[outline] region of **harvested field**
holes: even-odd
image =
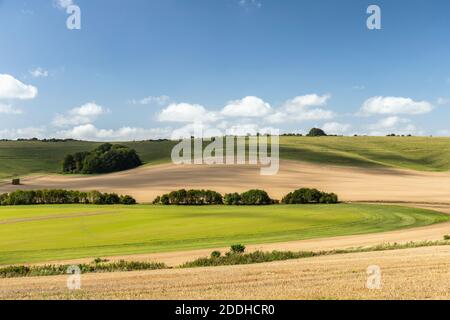
[[[450,172],[423,172],[404,169],[347,167],[298,162],[294,161],[281,161],[279,174],[272,176],[261,176],[259,168],[254,166],[222,166],[186,165],[178,166],[170,164],[143,167],[128,171],[99,176],[72,176],[50,175],[31,177],[23,179],[21,189],[52,189],[59,188],[88,191],[97,190],[104,192],[113,192],[132,195],[141,203],[150,202],[157,196],[181,188],[199,188],[212,189],[222,193],[247,191],[256,187],[266,189],[272,197],[280,199],[284,195],[293,190],[302,187],[313,187],[329,192],[335,192],[345,201],[381,201],[445,203],[450,203]],[[0,187],[0,192],[11,192],[19,187],[3,183]]]
[[[139,272],[83,275],[82,280],[82,291],[70,292],[66,289],[66,276],[53,277],[6,279],[0,281],[0,299],[450,299],[450,247],[428,247],[384,252],[359,253],[312,258],[255,265],[186,269],[162,270]],[[366,271],[369,265],[378,265],[382,272],[382,287],[379,291],[366,289],[367,277]]]

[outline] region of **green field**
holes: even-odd
[[[216,206],[194,207],[165,207],[142,205],[127,207],[121,206],[58,205],[54,206],[0,207],[0,264],[24,263],[76,258],[183,250],[227,246],[238,243],[249,244],[266,243],[324,237],[361,234],[424,226],[449,220],[449,216],[427,210],[394,206],[345,204],[335,205],[273,206],[261,207],[236,207]]]
[[[282,159],[296,160],[327,164],[364,167],[396,167],[427,171],[445,171],[450,170],[450,138],[412,137],[322,137],[318,138],[306,137],[281,137],[280,154]],[[61,162],[66,154],[94,149],[100,143],[86,142],[30,142],[0,141],[0,179],[42,173],[59,173],[61,169]],[[153,164],[169,162],[171,150],[175,143],[170,141],[147,141],[145,142],[127,142],[123,144],[136,149],[143,161],[147,164]]]

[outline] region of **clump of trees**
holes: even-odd
[[[241,194],[236,193],[226,194],[224,197],[224,204],[229,205],[268,205],[276,203],[276,201],[270,198],[266,191],[255,189],[254,190],[250,190]]]
[[[158,197],[154,200],[153,204],[164,205],[218,205],[223,204],[223,198],[221,194],[217,192],[210,190],[189,190],[181,189]]]
[[[138,167],[143,164],[135,150],[122,145],[115,145],[108,143],[104,143],[94,150],[90,152],[81,152],[67,155],[64,159],[62,165],[62,169],[64,173],[77,174],[96,174],[107,173],[126,170]]]
[[[323,130],[319,128],[312,128],[307,135],[308,137],[312,137],[327,136],[327,135],[324,130]]]
[[[85,204],[108,205],[118,204],[131,205],[136,204],[136,200],[132,197],[128,195],[118,195],[114,193],[102,193],[98,191],[85,192],[68,190],[60,190],[56,189],[54,190],[34,190],[28,191],[18,190],[10,193],[0,194],[0,205],[5,206],[28,205],[57,204]]]
[[[302,188],[290,193],[283,198],[282,201],[283,204],[319,204],[317,203],[324,204],[334,204],[339,202],[337,194],[332,193],[328,193],[322,192],[316,189]]]

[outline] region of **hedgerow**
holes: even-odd
[[[117,262],[108,263],[100,262],[97,260],[90,264],[84,264],[76,265],[80,270],[82,274],[87,273],[123,272],[145,270],[164,269],[168,267],[163,263],[132,262],[121,260]],[[39,276],[44,276],[65,275],[71,266],[72,265],[45,265],[41,266],[11,266],[0,268],[0,278],[32,277]]]
[[[57,189],[49,190],[33,190],[29,191],[19,190],[10,193],[0,194],[0,205],[5,206],[28,205],[59,204],[88,204],[105,205],[120,204],[129,205],[136,204],[136,200],[128,195],[120,196],[114,193],[102,193],[98,191],[83,192],[79,191]]]

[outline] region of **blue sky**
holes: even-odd
[[[94,140],[121,140],[158,138],[189,134],[192,123],[201,121],[207,128],[223,132],[242,133],[276,128],[284,132],[304,132],[313,126],[324,127],[329,133],[383,135],[390,133],[425,135],[449,135],[450,103],[450,3],[445,0],[399,0],[395,1],[335,0],[108,0],[0,0],[0,138],[36,137],[61,137]],[[382,15],[382,30],[369,30],[366,25],[367,7],[372,4],[379,5]],[[68,30],[66,8],[71,2],[81,9],[81,30]]]

